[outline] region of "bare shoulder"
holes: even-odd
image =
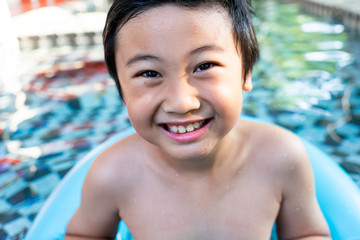
[[[136,179],[140,174],[141,169],[137,167],[138,151],[134,148],[138,146],[136,133],[115,143],[100,154],[94,161],[90,167],[83,184],[80,206],[72,218],[67,227],[67,236],[102,237],[113,238],[116,234],[121,215],[121,208],[130,192],[135,187],[132,185],[137,183]]]
[[[126,201],[132,190],[136,188],[135,185],[139,183],[139,179],[142,175],[143,169],[142,164],[139,163],[141,151],[139,150],[141,142],[138,138],[137,134],[133,134],[117,142],[98,155],[91,166],[84,181],[82,192],[82,203],[89,203],[88,207],[92,205],[97,208],[107,208],[106,211],[102,209],[103,212],[109,211],[114,213],[119,214],[119,209],[122,205]]]
[[[293,133],[286,129],[275,125],[243,120],[241,120],[240,125],[243,125],[242,130],[244,136],[245,134],[248,147],[256,156],[260,156],[262,164],[267,164],[271,165],[271,169],[280,171],[284,174],[288,173],[293,174],[294,170],[303,170],[308,171],[311,167],[306,150],[300,138]],[[279,175],[279,172],[275,173]]]
[[[116,192],[121,192],[122,188],[128,188],[127,185],[132,184],[134,180],[141,170],[138,160],[141,159],[139,150],[141,142],[136,134],[134,134],[120,140],[112,145],[104,151],[95,159],[90,168],[86,180],[91,181],[91,185],[105,190],[116,190]]]
[[[251,141],[256,145],[260,145],[267,150],[272,149],[272,153],[289,154],[293,154],[297,155],[300,153],[306,153],[301,140],[295,134],[288,130],[279,126],[263,123],[252,121],[245,120],[241,120],[240,125],[243,125],[245,130],[243,132],[247,135],[251,136]]]
[[[248,145],[251,147],[252,157],[251,161],[255,161],[257,168],[266,176],[273,186],[277,186],[280,193],[279,201],[281,204],[277,220],[278,234],[281,239],[297,239],[303,236],[311,236],[324,237],[321,239],[329,239],[329,230],[323,215],[316,200],[313,171],[312,173],[312,167],[305,148],[301,140],[293,133],[283,128],[277,126],[254,122],[244,121],[240,121],[245,126],[243,132],[247,135],[249,140]]]

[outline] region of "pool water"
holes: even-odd
[[[294,4],[286,4],[269,0],[271,1],[255,1],[257,14],[256,25],[259,43],[261,47],[261,60],[253,72],[254,91],[248,94],[245,100],[245,113],[274,121],[283,126],[287,127],[310,141],[329,154],[351,174],[355,181],[359,182],[360,163],[360,40],[359,32],[351,32],[339,23],[310,16],[305,14]]]
[[[95,44],[89,46],[77,45],[46,49],[27,50],[21,53],[20,80],[23,84],[22,91],[17,93],[0,92],[0,239],[21,239],[46,199],[69,169],[90,150],[114,134],[130,126],[126,111],[120,100],[115,86],[107,73],[103,58],[102,45]],[[297,5],[268,0],[254,1],[257,14],[255,23],[261,48],[261,59],[253,71],[254,91],[245,94],[243,113],[249,115],[272,121],[288,128],[307,139],[326,152],[347,171],[360,186],[360,36],[347,31],[345,27],[339,23],[307,15]]]

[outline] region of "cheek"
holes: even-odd
[[[210,97],[214,100],[213,105],[218,116],[222,119],[224,126],[233,126],[237,121],[241,113],[242,107],[243,98],[242,94],[241,83],[233,85],[231,84],[226,84],[222,87],[218,87],[216,93],[213,93]]]
[[[158,104],[157,103],[157,99],[151,95],[149,94],[134,93],[132,94],[131,95],[129,91],[129,94],[127,98],[127,104],[126,104],[129,117],[129,118],[131,122],[135,128],[144,126],[149,127],[152,125],[154,119],[154,115],[156,114]]]
[[[213,87],[211,92],[209,95],[210,99],[213,99],[221,108],[226,109],[237,108],[235,107],[241,106],[243,100],[242,91],[242,87],[241,82],[240,82],[236,80],[227,80],[218,85]]]

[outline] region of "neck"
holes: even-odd
[[[229,174],[233,171],[237,172],[238,162],[237,160],[242,159],[238,155],[241,144],[237,136],[238,134],[234,133],[234,131],[231,131],[218,143],[210,153],[204,156],[194,158],[184,159],[178,159],[171,156],[155,146],[151,145],[151,151],[156,151],[152,153],[154,153],[158,156],[155,163],[156,168],[160,167],[166,172],[173,171],[174,175],[179,175],[198,178],[198,177],[203,176],[221,177],[223,173]]]

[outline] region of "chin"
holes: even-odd
[[[202,161],[210,157],[214,151],[213,152],[214,147],[206,146],[196,146],[196,144],[192,146],[189,146],[181,147],[178,149],[170,149],[167,151],[165,151],[167,155],[173,159],[184,161],[189,161],[193,162]]]

